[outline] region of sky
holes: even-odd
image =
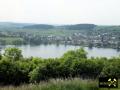
[[[87,23],[91,23],[99,25],[120,25],[120,0],[0,0],[0,22],[16,22],[27,23],[31,23],[50,24],[70,24]]]

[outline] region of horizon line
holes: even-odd
[[[54,25],[70,25],[83,24],[92,24],[100,26],[120,26],[120,24],[101,24],[89,23],[70,23],[72,24],[68,23],[64,23],[60,24],[56,23],[45,23],[33,22],[25,22],[13,21],[0,21],[0,23],[12,23],[25,24],[41,24]]]

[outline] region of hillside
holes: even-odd
[[[93,24],[76,24],[74,25],[64,25],[59,27],[62,29],[75,30],[90,30],[94,29],[97,25]]]
[[[23,27],[23,29],[53,29],[55,27],[53,25],[41,24],[33,24],[35,25],[31,25]]]
[[[45,30],[50,29],[60,29],[75,30],[89,30],[93,29],[98,25],[90,24],[82,24],[68,25],[62,25],[58,26],[45,24],[40,24],[26,23],[20,23],[6,22],[0,22],[0,29],[6,29],[4,30],[8,29],[6,30],[10,29],[14,29],[12,30],[17,29],[43,29],[43,30],[47,29]]]
[[[14,29],[16,28],[20,28],[30,25],[34,25],[31,23],[19,23],[7,22],[0,22],[0,29],[1,29],[14,28]]]

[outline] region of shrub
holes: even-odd
[[[22,56],[21,50],[20,50],[17,48],[6,48],[4,54],[5,58],[6,56],[7,58],[15,61],[15,60],[19,60],[23,57]]]
[[[120,61],[119,60],[115,60],[113,61],[109,61],[105,66],[103,69],[102,73],[100,73],[104,76],[115,76],[119,78],[120,78]]]
[[[103,68],[103,63],[95,60],[80,60],[82,61],[78,61],[74,62],[73,66],[74,74],[75,76],[79,76],[83,78],[96,78],[101,72]]]
[[[30,82],[35,82],[33,81],[37,82],[40,82],[42,80],[49,80],[49,78],[57,78],[59,75],[59,70],[58,72],[59,68],[58,70],[60,63],[60,62],[56,60],[50,60],[46,61],[46,63],[42,64],[41,64],[35,69],[31,72],[30,71],[29,77],[30,75]]]
[[[17,85],[21,83],[22,81],[22,79],[21,79],[23,75],[21,71],[20,70],[19,66],[15,63],[14,63],[9,60],[1,60],[0,63],[0,83],[4,85],[7,84],[12,84]]]

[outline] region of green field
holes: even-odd
[[[23,32],[31,34],[40,35],[46,35],[46,36],[50,35],[63,36],[67,36],[65,35],[70,36],[74,33],[83,32],[86,32],[83,30],[70,30],[56,29],[51,29],[47,30],[39,29],[13,29],[12,31],[10,30],[7,31],[16,32]]]
[[[0,41],[1,41],[9,45],[15,44],[18,43],[24,42],[23,38],[15,37],[0,37]]]

